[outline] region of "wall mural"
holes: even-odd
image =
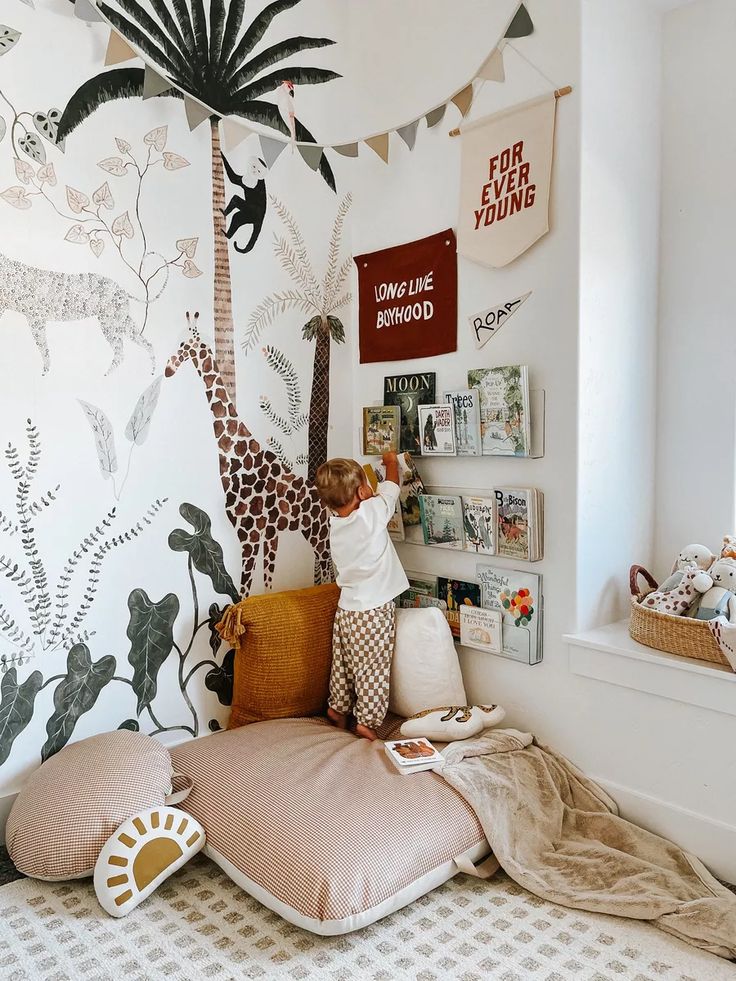
[[[282,267],[290,276],[294,288],[273,293],[255,308],[249,320],[242,345],[246,353],[257,344],[264,330],[290,308],[312,316],[302,327],[302,338],[315,344],[308,424],[307,477],[312,482],[320,465],[326,461],[330,398],[330,362],[331,342],[343,343],[345,339],[344,327],[336,312],[350,303],[352,298],[346,287],[352,266],[352,255],[340,262],[344,224],[352,202],[351,194],[347,194],[338,207],[329,244],[327,266],[323,279],[318,281],[313,270],[304,238],[293,216],[283,203],[271,195],[271,202],[284,227],[286,235],[274,235],[274,253]],[[300,427],[300,399],[293,380],[295,373],[287,359],[277,351],[267,347],[264,352],[268,364],[284,378],[289,396],[289,420],[277,416],[267,399],[262,399],[261,406],[268,419],[277,425],[283,435],[291,436]],[[276,439],[271,445],[275,448],[279,445]]]
[[[171,13],[164,0],[149,0],[153,17],[134,0],[112,0],[112,4],[100,3],[100,9],[113,27],[127,40],[134,45],[178,87],[222,115],[236,115],[290,133],[277,104],[260,98],[278,91],[287,74],[291,84],[318,84],[339,77],[338,73],[324,68],[292,66],[273,68],[297,53],[335,43],[330,38],[294,36],[253,52],[274,20],[282,13],[297,6],[302,0],[278,0],[265,6],[248,25],[244,24],[246,0],[211,0],[209,19],[200,0],[178,0]],[[215,354],[232,404],[237,403],[230,261],[224,233],[225,189],[218,117],[210,118],[212,211],[215,261],[213,309],[214,313]],[[59,123],[57,138],[64,140],[97,108],[110,101],[143,95],[145,70],[141,68],[117,68],[103,72],[83,83],[70,99]],[[336,181],[329,163],[323,155],[319,169],[323,177],[334,190]],[[316,142],[302,122],[294,120],[295,136],[301,141]],[[170,89],[160,95],[182,97],[176,89]]]
[[[28,419],[24,445],[15,440],[4,449],[10,490],[0,504],[0,767],[21,744],[28,763],[46,759],[80,734],[108,691],[127,690],[119,723],[105,707],[98,726],[195,736],[220,727],[216,708],[231,703],[234,650],[224,650],[215,628],[228,604],[251,592],[258,561],[262,559],[264,588],[272,587],[279,545],[289,531],[302,537],[314,551],[314,582],[333,579],[327,515],[310,480],[327,451],[331,341],[342,344],[346,333],[336,314],[352,300],[346,285],[351,263],[340,255],[350,196],[340,203],[333,226],[324,278],[315,278],[303,234],[286,205],[266,192],[266,164],[251,156],[243,175],[220,153],[219,119],[210,119],[209,162],[214,268],[214,352],[193,333],[167,362],[167,378],[190,359],[202,381],[212,417],[225,515],[237,534],[242,561],[240,589],[230,575],[210,518],[222,505],[208,497],[208,510],[183,502],[178,509],[184,526],[173,527],[163,551],[172,561],[157,573],[156,586],[143,579],[148,563],[143,561],[121,593],[107,561],[162,520],[171,494],[140,500],[141,492],[167,474],[166,433],[152,421],[168,390],[161,377],[133,382],[125,361],[126,341],[143,348],[155,373],[157,336],[164,325],[153,302],[174,291],[171,273],[177,268],[186,282],[202,275],[194,260],[201,240],[185,225],[170,232],[171,215],[162,222],[157,197],[158,184],[195,161],[197,135],[186,157],[169,147],[169,127],[150,119],[157,103],[145,104],[139,136],[82,143],[104,174],[98,186],[76,175],[68,142],[101,105],[143,94],[143,68],[105,70],[80,84],[63,109],[17,110],[22,101],[22,31],[0,26],[0,56],[11,52],[16,65],[0,79],[0,163],[6,173],[0,198],[29,229],[23,260],[0,255],[0,312],[23,315],[40,354],[39,377],[53,368],[46,329],[100,331],[113,351],[107,374],[117,367],[127,378],[124,391],[83,398],[69,390],[68,401],[76,406],[79,435],[57,427],[51,443],[84,440],[116,502],[63,554],[64,508],[76,519],[79,504],[64,491],[68,478],[40,487],[42,447],[38,428]],[[154,21],[132,0],[113,0],[103,11],[117,29],[184,88],[213,107],[270,125],[305,142],[315,139],[291,111],[285,114],[281,89],[288,88],[293,110],[293,84],[318,84],[340,76],[326,69],[290,67],[288,85],[280,62],[300,52],[335,43],[327,38],[296,36],[263,46],[260,42],[277,17],[302,0],[273,1],[246,24],[244,0],[213,0],[208,24],[200,21],[201,4],[177,0],[173,15],[161,0],[151,0]],[[274,241],[275,271],[286,271],[295,283],[286,300],[273,293],[247,352],[289,307],[311,314],[300,335],[316,344],[308,411],[295,365],[298,341],[264,347],[265,369],[281,381],[288,410],[282,415],[268,396],[259,400],[264,420],[277,430],[262,445],[240,419],[236,410],[232,291],[228,242],[251,263],[267,214],[275,214],[285,229]],[[111,266],[111,274],[57,271],[34,264],[31,246],[41,234]],[[127,636],[101,634],[103,597],[106,612],[116,606]],[[205,449],[192,444],[182,468],[196,466]],[[324,157],[319,169],[329,189],[336,190],[330,163]],[[186,555],[187,592],[173,581]],[[134,511],[119,533],[120,500]],[[263,364],[248,359],[250,382],[264,373]],[[89,387],[97,382],[83,361],[79,375]],[[225,172],[233,188],[226,207]],[[184,207],[172,219],[190,220]],[[40,70],[27,61],[29,78]],[[162,448],[146,456],[152,442]]]

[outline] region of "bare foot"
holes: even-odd
[[[328,706],[327,715],[331,722],[339,729],[347,729],[347,715],[336,710]]]
[[[377,734],[375,730],[358,723],[355,728],[356,734],[371,741],[377,740]]]

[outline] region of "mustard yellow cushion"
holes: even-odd
[[[233,699],[229,728],[271,719],[321,715],[326,710],[332,653],[332,629],[340,591],[334,583],[297,590],[253,596],[228,609],[218,628],[224,639],[235,647]]]

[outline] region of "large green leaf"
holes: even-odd
[[[220,703],[224,705],[232,705],[235,650],[231,648],[224,656],[221,666],[210,669],[205,676],[205,687],[209,690],[215,692]]]
[[[241,66],[235,74],[228,81],[228,87],[232,91],[254,78],[260,72],[295,54],[307,50],[332,45],[336,42],[327,38],[297,36],[277,43],[266,48]],[[290,69],[286,68],[282,70],[282,79],[286,77],[291,78]]]
[[[189,74],[189,65],[185,48],[180,50],[175,36],[163,30],[159,24],[140,4],[137,0],[117,0],[117,5],[139,25],[130,32],[131,22],[103,2],[100,6],[101,10],[125,38],[136,45],[147,54],[144,47],[138,42],[142,39],[147,45],[155,46],[156,51],[167,59],[167,66],[172,66],[183,78]],[[154,9],[161,8],[165,10],[165,4],[159,3]]]
[[[191,504],[183,503],[179,509],[180,514],[195,529],[191,533],[181,529],[172,530],[168,540],[171,550],[188,552],[197,571],[209,577],[217,593],[230,596],[235,603],[239,598],[238,592],[225,566],[222,548],[211,536],[211,520],[205,512]]]
[[[237,42],[243,19],[245,8],[245,0],[230,0],[219,59],[219,70],[223,78],[229,58],[232,54]]]
[[[63,140],[98,108],[111,101],[142,96],[145,71],[141,68],[122,68],[104,72],[84,82],[71,97],[59,122],[57,140]],[[171,97],[182,98],[181,92],[171,89],[156,97]]]
[[[241,88],[233,94],[233,99],[251,100],[277,89],[286,76],[295,85],[317,84],[342,77],[338,73],[329,69],[310,67],[291,67],[267,74]]]
[[[127,635],[132,645],[127,659],[134,669],[132,685],[137,697],[137,711],[139,715],[155,698],[157,690],[157,678],[159,670],[171,652],[174,643],[173,626],[179,611],[179,600],[175,594],[169,593],[156,603],[151,600],[143,589],[134,589],[129,596],[128,603],[130,614]]]
[[[10,667],[0,682],[0,766],[6,761],[11,751],[15,739],[27,726],[33,715],[35,698],[43,683],[43,678],[40,671],[34,671],[20,686],[17,681],[17,668]]]
[[[277,15],[296,6],[302,0],[275,0],[267,4],[253,20],[235,46],[226,64],[226,73],[225,77],[229,77],[237,71],[243,61],[251,52],[263,36],[273,20]]]
[[[101,691],[112,679],[116,666],[116,659],[110,655],[103,657],[97,662],[92,662],[89,650],[85,644],[79,642],[70,649],[67,660],[67,674],[58,684],[54,693],[54,712],[46,724],[47,740],[42,748],[41,755],[43,762],[58,751],[68,742],[80,717],[94,706]]]

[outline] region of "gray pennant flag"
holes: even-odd
[[[532,34],[534,30],[533,22],[523,2],[519,7],[506,32],[505,38],[519,38],[528,36]]]
[[[164,78],[149,65],[145,65],[145,69],[142,98],[144,100],[161,95],[164,92],[172,88],[171,82]]]
[[[426,114],[426,119],[428,128],[431,128],[438,124],[442,119],[445,113],[446,105],[443,105]]]
[[[261,135],[260,140],[262,151],[262,155],[268,169],[270,169],[279,156],[286,147],[287,143],[281,140],[277,140]]]
[[[410,150],[413,150],[415,143],[418,120],[417,120],[407,125],[397,129],[397,133],[402,139]]]
[[[102,22],[103,18],[97,9],[95,5],[88,0],[76,0],[74,8],[74,16],[87,22]]]
[[[185,96],[184,101],[185,112],[190,131],[192,131],[211,115],[210,110],[199,103]]]
[[[342,155],[348,157],[358,157],[359,151],[357,142],[347,144],[334,146],[333,149]]]
[[[322,146],[303,145],[299,145],[298,149],[301,155],[310,168],[316,171],[320,164],[322,156],[323,150]]]

